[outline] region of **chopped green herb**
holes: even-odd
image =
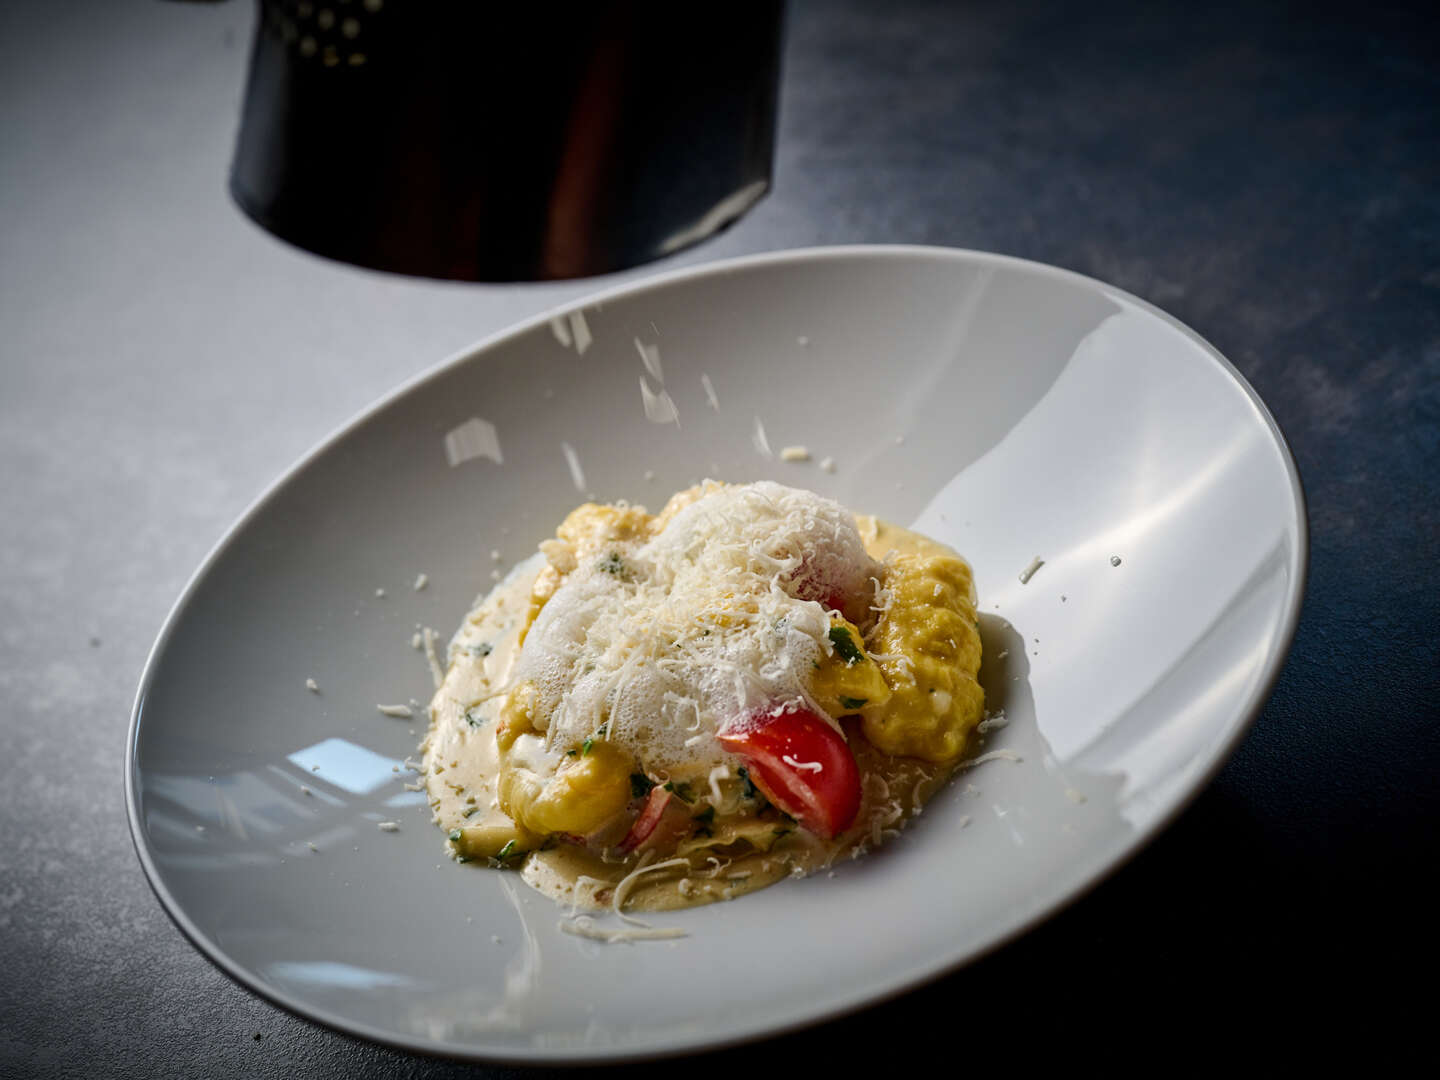
[[[594,741],[593,737],[588,737],[582,742],[581,752],[581,756],[588,756],[591,751]]]
[[[472,728],[478,728],[484,721],[485,717],[476,717],[473,706],[465,710],[464,714],[464,718],[467,724]]]
[[[570,749],[566,751],[566,756],[574,757],[577,756],[577,751],[574,749]]]
[[[458,828],[451,830],[448,835],[450,842],[455,843],[459,842],[462,837],[462,830]]]
[[[489,643],[480,643],[482,644],[469,646],[465,647],[467,652],[474,656],[482,658],[489,656],[493,651],[493,645]]]
[[[631,773],[630,778],[633,798],[645,798],[655,785],[644,773]]]
[[[694,801],[694,797],[692,792],[688,783],[684,782],[678,784],[672,781],[666,783],[663,789],[672,793],[682,801],[688,804]]]
[[[714,806],[707,806],[704,810],[699,813],[694,815],[694,820],[698,821],[706,825],[712,824],[715,816],[715,810]]]
[[[828,633],[828,637],[834,647],[835,651],[850,666],[863,661],[863,654],[857,646],[846,628],[839,626],[832,626]]]
[[[737,774],[743,785],[742,796],[748,799],[756,797],[758,790],[750,778],[747,768],[741,765],[737,770]]]
[[[789,828],[785,828],[777,827],[772,830],[773,835],[777,838],[783,837],[791,833],[793,830]]]
[[[630,570],[619,552],[612,551],[596,565],[598,570],[614,575],[623,581],[628,581],[630,577]]]
[[[847,709],[858,709],[867,704],[868,699],[862,698],[852,698],[847,696],[841,695],[839,699],[842,706]]]
[[[783,811],[779,811],[781,819],[788,824],[793,826],[798,824],[797,819]]]
[[[462,816],[468,819],[481,809],[478,805],[467,807]]]
[[[524,852],[517,850],[516,842],[512,837],[500,850],[495,857],[497,861],[505,861],[511,858],[524,854]]]

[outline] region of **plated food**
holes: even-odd
[[[963,758],[984,712],[975,594],[969,565],[949,548],[806,491],[767,481],[731,485],[710,481],[674,495],[656,516],[637,506],[586,503],[572,512],[536,554],[478,602],[450,644],[448,671],[432,702],[422,762],[430,803],[454,858],[515,869],[537,890],[578,907],[667,909],[727,899],[876,847],[919,810]]]

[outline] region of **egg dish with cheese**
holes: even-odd
[[[529,885],[577,907],[675,908],[726,899],[790,876],[801,876],[884,843],[949,777],[983,715],[976,599],[968,563],[943,545],[811,493],[774,483],[726,484],[709,481],[673,496],[656,516],[638,506],[585,504],[572,511],[541,549],[477,604],[450,644],[448,671],[431,704],[422,765],[430,802],[453,858],[520,870]]]

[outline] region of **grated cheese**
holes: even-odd
[[[377,828],[383,832],[396,832],[400,831],[400,826],[397,822],[391,821],[382,821],[377,824]]]
[[[436,635],[432,628],[427,626],[422,629],[424,651],[431,672],[434,685],[437,689],[441,686],[444,680],[444,673],[438,659],[435,647]]]
[[[639,380],[644,414],[650,422],[658,424],[675,423],[679,428],[678,412],[672,398],[663,388],[657,393],[651,389],[644,375],[640,375]]]
[[[972,768],[985,763],[996,760],[1005,760],[1019,763],[1024,759],[1018,754],[1010,750],[998,749],[978,756],[960,763],[960,768]]]
[[[314,693],[319,693],[319,686],[313,678],[307,678],[305,682],[306,689]]]
[[[473,417],[446,433],[444,441],[448,463],[453,467],[478,457],[486,457],[498,464],[504,464],[496,427],[488,421]]]
[[[586,487],[585,478],[577,452],[568,442],[561,442],[561,448],[571,474],[572,480],[577,490],[584,494]]]
[[[722,800],[723,796],[718,781],[729,777],[730,773],[728,766],[723,764],[711,769],[708,775],[708,782],[714,802],[718,805]]]
[[[823,771],[823,764],[819,762],[805,762],[795,759],[788,755],[782,755],[782,761],[794,768],[818,773]]]
[[[658,381],[662,383],[664,379],[660,356],[660,350],[658,345],[644,345],[637,336],[634,342],[643,364],[647,372]]]
[[[752,442],[757,452],[768,458],[773,456],[763,423],[757,414],[754,420],[754,426],[752,436]]]
[[[574,346],[578,355],[583,356],[590,346],[593,340],[588,324],[582,311],[576,310],[569,314],[570,331],[574,341]]]
[[[425,589],[428,584],[429,579],[427,573],[421,572],[417,576],[413,585],[413,591],[419,591]]]
[[[796,463],[807,462],[812,458],[808,448],[802,445],[784,447],[779,454],[781,461]]]
[[[825,591],[856,592],[879,568],[866,554],[852,515],[831,500],[769,482],[713,489],[679,511],[653,540],[614,543],[614,552],[626,568],[626,581],[588,558],[569,574],[532,624],[512,677],[515,682],[530,680],[537,686],[536,715],[547,717],[542,740],[550,751],[576,746],[608,720],[608,735],[655,768],[702,776],[729,760],[717,742],[718,723],[762,704],[805,701],[808,671],[830,649],[828,616],[820,603],[792,598],[781,583],[800,567]],[[714,633],[716,611],[724,611],[723,633]]]
[[[557,341],[564,347],[568,349],[572,346],[572,338],[567,324],[563,316],[558,316],[549,320],[552,332]]]
[[[1027,584],[1036,572],[1044,565],[1044,561],[1037,554],[1028,565],[1019,575],[1019,580],[1021,584]]]
[[[996,730],[1005,726],[1010,722],[1002,708],[994,713],[986,712],[976,729],[977,733],[984,734],[992,730]]]
[[[652,864],[648,863],[648,858],[654,855],[654,851],[645,853],[637,867],[616,884],[612,896],[611,909],[618,917],[633,924],[642,926],[646,925],[624,914],[622,909],[625,901],[637,882],[642,876],[684,866],[688,871],[691,867],[688,858],[679,857]]]
[[[720,410],[720,405],[712,382],[707,374],[702,373],[700,377],[701,384],[711,408],[718,413]]]
[[[827,456],[820,461],[819,466],[821,470],[827,473],[834,473],[836,470],[836,464],[833,458]]]
[[[396,705],[391,705],[377,704],[377,708],[380,713],[388,717],[406,719],[413,717],[413,710],[407,705],[400,704]]]
[[[558,921],[558,929],[563,933],[608,944],[653,940],[669,940],[688,936],[688,932],[679,928],[640,928],[606,929],[595,926],[592,918],[584,915]]]

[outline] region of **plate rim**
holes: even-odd
[[[125,747],[124,795],[131,840],[148,884],[171,922],[197,951],[236,984],[295,1017],[345,1035],[431,1058],[488,1064],[541,1065],[619,1064],[679,1057],[774,1038],[849,1016],[929,985],[999,950],[1076,903],[1120,870],[1168,829],[1211,783],[1262,712],[1290,655],[1304,603],[1310,560],[1308,502],[1294,453],[1277,419],[1244,374],[1211,342],[1173,315],[1126,290],[1077,271],[1016,256],[944,245],[860,243],[773,250],[714,260],[642,276],[557,304],[490,334],[409,377],[349,418],[312,446],[253,499],[203,557],[167,613],[144,664],[131,709]],[[871,257],[918,256],[984,267],[1006,268],[1074,284],[1118,298],[1155,317],[1187,339],[1237,385],[1271,435],[1289,480],[1297,540],[1276,646],[1229,729],[1213,743],[1195,778],[1143,827],[1132,831],[1110,861],[978,948],[958,958],[948,958],[919,973],[905,972],[885,986],[823,1011],[717,1037],[690,1038],[672,1044],[607,1053],[602,1049],[534,1047],[526,1051],[472,1047],[387,1031],[303,1001],[265,983],[198,928],[166,886],[148,848],[138,803],[138,742],[145,699],[180,618],[211,570],[258,514],[285,487],[320,456],[404,396],[496,346],[529,333],[568,313],[696,278],[720,276],[758,266]]]

